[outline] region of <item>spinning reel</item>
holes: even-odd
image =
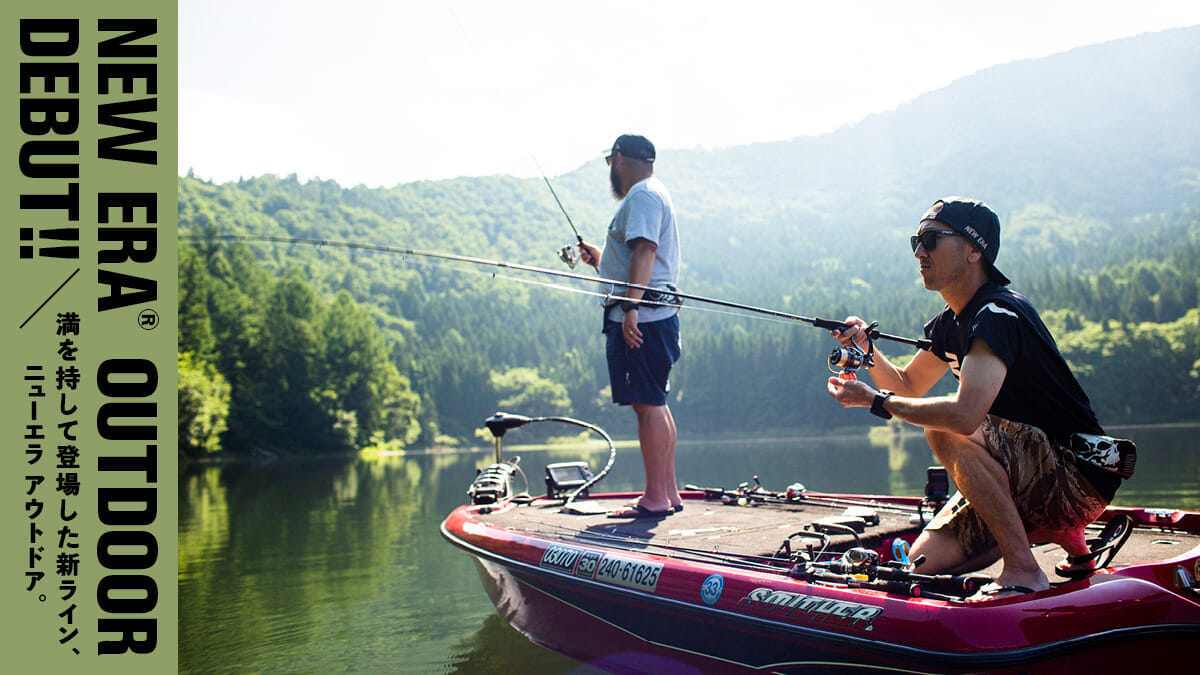
[[[567,244],[558,251],[558,257],[572,269],[574,269],[580,258],[580,255],[578,250],[574,244]]]
[[[868,349],[865,351],[853,343],[835,348],[829,356],[829,369],[843,379],[856,379],[855,373],[863,367],[871,368],[874,364],[873,358],[874,350],[874,339],[878,334],[877,327],[879,322],[873,322],[864,328],[868,343]],[[835,367],[841,369],[835,371]]]

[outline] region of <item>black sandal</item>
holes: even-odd
[[[1133,528],[1133,521],[1127,514],[1119,514],[1110,519],[1097,537],[1086,540],[1090,553],[1078,556],[1067,556],[1065,562],[1072,566],[1095,560],[1094,567],[1087,569],[1064,570],[1056,566],[1055,573],[1061,577],[1074,580],[1086,578],[1098,570],[1107,567],[1130,536]]]

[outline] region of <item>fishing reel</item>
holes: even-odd
[[[878,553],[871,549],[861,547],[849,548],[844,552],[839,562],[843,569],[838,571],[853,573],[864,573],[870,568],[876,567],[879,563],[880,557]]]
[[[574,269],[580,258],[580,255],[578,250],[574,244],[567,244],[558,251],[558,257],[572,269]]]
[[[869,368],[875,365],[873,360],[874,348],[873,335],[877,334],[878,322],[873,322],[864,328],[869,347],[865,351],[853,343],[836,348],[831,352],[828,360],[830,370],[844,379],[855,379],[854,374],[863,367]]]

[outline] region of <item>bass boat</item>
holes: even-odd
[[[484,588],[504,620],[537,644],[611,672],[726,672],[1055,673],[1140,672],[1152,662],[1183,664],[1194,661],[1200,631],[1200,512],[1110,506],[1088,531],[1096,569],[1037,592],[993,599],[978,592],[999,572],[999,564],[969,575],[924,575],[915,572],[907,550],[946,497],[950,485],[942,469],[931,467],[924,497],[820,493],[797,483],[775,492],[754,481],[730,490],[687,485],[682,507],[667,513],[611,518],[637,494],[590,494],[592,488],[610,470],[616,453],[610,437],[599,428],[568,418],[534,418],[498,413],[485,421],[496,441],[496,462],[480,471],[468,492],[471,502],[454,510],[441,525],[443,536],[475,558]],[[510,429],[546,419],[571,422],[594,430],[610,442],[610,463],[596,476],[584,461],[546,466],[546,495],[513,494],[518,459],[502,460],[501,437]],[[1057,545],[1034,546],[1034,554],[1052,579],[1064,553]]]

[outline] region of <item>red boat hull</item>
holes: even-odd
[[[741,568],[706,560],[526,532],[485,522],[480,507],[463,506],[451,513],[441,528],[447,539],[476,558],[483,584],[502,617],[530,639],[546,647],[613,672],[855,671],[924,672],[1135,672],[1144,669],[1149,659],[1166,663],[1189,663],[1200,645],[1200,605],[1194,591],[1174,588],[1175,568],[1186,568],[1194,578],[1200,546],[1172,559],[1124,567],[1034,594],[976,604],[900,595],[882,590],[813,583],[778,572]]]

